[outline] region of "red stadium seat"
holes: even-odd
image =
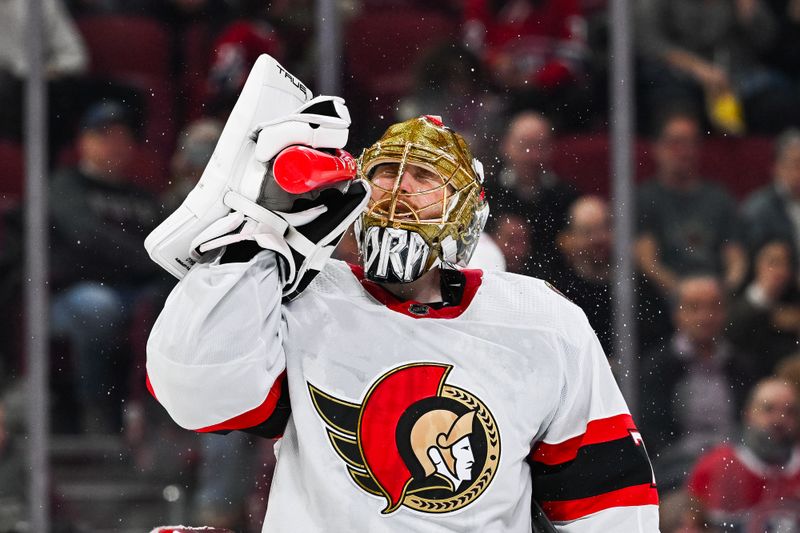
[[[429,49],[444,42],[455,40],[458,34],[458,20],[444,15],[440,12],[416,9],[407,9],[400,13],[395,10],[367,11],[350,22],[346,30],[345,41],[345,51],[348,71],[357,87],[373,102],[378,98],[390,107],[395,105],[398,98],[408,93],[413,81],[413,68],[417,60]]]
[[[207,94],[207,79],[210,66],[212,42],[212,33],[207,23],[199,22],[191,25],[183,32],[181,41],[182,63],[180,78],[180,89],[179,98],[183,100],[184,118],[188,122],[201,117],[203,113],[203,107]]]
[[[700,174],[723,185],[736,199],[742,199],[769,180],[772,156],[772,140],[764,138],[711,137],[703,141],[700,163]],[[573,183],[583,193],[607,196],[611,193],[610,150],[609,135],[601,134],[565,137],[558,139],[554,155],[554,167],[559,174]],[[650,153],[650,143],[640,140],[636,144],[634,160],[636,180],[641,181],[650,177],[656,169]]]
[[[144,94],[144,124],[142,129],[143,139],[154,150],[166,152],[169,158],[174,147],[175,139],[177,134],[179,117],[175,109],[175,91],[173,85],[167,81],[155,79],[143,79],[138,81],[133,85]]]
[[[20,144],[10,141],[0,140],[0,207],[15,203],[20,200],[23,194],[24,186],[24,153],[23,148]]]
[[[771,181],[773,155],[773,139],[756,137],[737,138],[733,137],[714,137],[704,141],[700,167],[702,174],[725,185],[732,195],[742,200],[753,191]]]
[[[116,78],[121,77],[142,76],[164,80],[170,77],[171,43],[168,31],[165,26],[153,19],[144,17],[111,15],[83,17],[77,20],[77,24],[87,44],[90,56],[91,70],[94,74]]]
[[[145,146],[141,146],[131,170],[132,182],[143,188],[155,193],[163,192],[169,186],[170,174],[169,164],[170,160],[170,154],[158,151],[150,150]]]

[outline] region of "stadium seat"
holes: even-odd
[[[700,172],[702,176],[722,184],[736,198],[741,200],[754,190],[768,182],[771,175],[772,141],[766,138],[752,137],[739,138],[729,137],[712,137],[704,140],[700,160]],[[610,168],[611,148],[608,133],[563,137],[558,139],[554,153],[554,168],[565,179],[571,180],[582,193],[609,196],[611,191],[611,173]],[[637,182],[647,179],[655,170],[655,164],[650,153],[650,142],[638,140],[635,147],[634,170]]]
[[[756,189],[770,182],[772,175],[772,164],[774,153],[772,139],[761,137],[746,137],[742,138],[717,136],[704,141],[700,165],[702,174],[713,180],[724,184],[734,197],[743,199]]]
[[[20,200],[23,194],[24,186],[24,154],[23,147],[18,143],[4,140],[0,140],[0,174],[0,207],[13,204]]]
[[[180,76],[180,82],[179,97],[182,101],[185,121],[189,122],[202,116],[207,90],[207,79],[210,66],[212,34],[208,24],[204,22],[198,22],[189,26],[183,33],[183,38],[181,43],[182,65]]]
[[[396,105],[397,99],[407,93],[413,82],[413,68],[417,60],[429,49],[444,42],[455,40],[458,33],[458,21],[439,12],[419,9],[403,10],[402,15],[395,10],[366,11],[351,21],[347,26],[344,46],[348,72],[353,82],[365,95],[371,103],[378,99],[391,107]]]
[[[115,78],[137,76],[142,76],[164,80],[170,77],[171,41],[166,27],[154,19],[144,17],[113,15],[81,17],[76,22],[86,42],[89,51],[91,72],[96,75]]]

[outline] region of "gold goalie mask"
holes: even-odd
[[[487,219],[489,210],[483,195],[483,169],[481,163],[473,157],[464,139],[457,133],[443,125],[439,117],[423,116],[390,126],[378,142],[362,152],[359,171],[372,187],[372,195],[367,208],[354,226],[366,278],[385,283],[407,283],[415,280],[436,266],[450,268],[467,266]]]

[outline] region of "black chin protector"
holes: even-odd
[[[365,277],[370,280],[381,283],[409,283],[419,278],[427,271],[426,267],[430,253],[430,248],[420,234],[409,230],[375,226],[371,226],[362,232],[361,251]]]

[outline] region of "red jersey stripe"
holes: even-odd
[[[549,465],[555,465],[574,460],[580,448],[588,445],[602,443],[620,439],[626,437],[630,437],[630,432],[637,429],[630,414],[622,414],[607,418],[594,420],[589,422],[584,433],[560,443],[552,444],[541,442],[536,444],[530,457],[533,461]]]
[[[225,431],[251,428],[267,420],[273,413],[281,394],[282,384],[286,376],[285,370],[275,381],[262,404],[248,411],[226,421],[206,427],[193,430],[202,433],[218,431]]]
[[[548,518],[552,521],[569,521],[578,519],[609,508],[651,505],[658,505],[658,494],[656,488],[650,484],[641,484],[590,497],[580,499],[560,501],[545,501],[540,503]]]
[[[146,387],[149,392],[153,397],[154,399],[158,400],[153,388],[148,374],[146,374]]]
[[[218,431],[226,431],[251,428],[263,422],[271,416],[274,411],[281,394],[282,384],[286,376],[285,370],[276,380],[267,395],[264,401],[258,406],[244,413],[223,422],[210,426],[193,430],[202,433]],[[157,398],[150,381],[149,376],[146,376],[146,386],[151,395],[157,400]]]
[[[218,431],[224,431],[246,429],[260,424],[270,417],[274,411],[281,394],[282,384],[286,376],[285,370],[276,380],[271,388],[262,404],[248,411],[226,421],[206,427],[193,430],[202,433]]]
[[[459,269],[465,278],[465,285],[461,302],[457,305],[446,306],[439,309],[428,308],[426,315],[416,315],[409,310],[411,305],[422,303],[411,300],[407,301],[400,300],[380,285],[365,278],[362,266],[348,263],[350,269],[368,293],[386,307],[394,311],[416,319],[426,318],[433,319],[455,319],[465,312],[474,298],[482,283],[483,271],[476,269]]]

